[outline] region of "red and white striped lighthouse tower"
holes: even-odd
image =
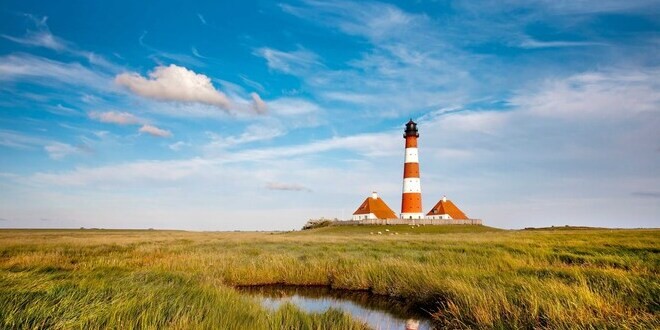
[[[422,207],[421,189],[417,142],[419,136],[417,128],[417,124],[410,119],[406,126],[405,132],[403,136],[405,139],[405,157],[404,164],[403,187],[402,197],[401,216],[402,219],[420,219],[424,218]]]

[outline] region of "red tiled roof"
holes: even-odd
[[[449,200],[445,200],[441,199],[431,210],[426,216],[437,215],[447,214],[453,219],[469,219],[454,203]]]
[[[367,214],[372,213],[379,219],[393,219],[397,217],[393,210],[379,197],[375,199],[371,197],[367,197],[364,201],[353,214],[354,215]]]

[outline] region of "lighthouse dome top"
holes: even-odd
[[[417,123],[415,123],[411,118],[407,124],[406,122],[406,127],[405,131],[404,138],[413,136],[415,137],[419,137],[419,134],[417,128]]]

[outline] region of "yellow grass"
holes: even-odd
[[[629,328],[649,329],[660,327],[660,230],[573,230],[501,231],[485,227],[463,226],[410,227],[406,226],[376,226],[372,227],[332,227],[292,233],[205,233],[170,231],[48,230],[0,230],[0,328],[179,328],[239,328],[280,329],[364,328],[362,324],[337,311],[309,315],[288,304],[275,312],[263,308],[252,298],[241,295],[231,286],[265,284],[328,285],[335,288],[369,290],[374,293],[401,297],[432,310],[439,325],[454,328]],[[370,234],[380,231],[385,235]]]

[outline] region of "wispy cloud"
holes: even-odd
[[[139,44],[144,48],[148,50],[153,53],[149,57],[154,60],[157,64],[161,66],[165,66],[172,62],[182,65],[190,66],[195,67],[205,67],[206,63],[195,56],[195,54],[192,56],[186,53],[175,53],[161,50],[147,44],[145,40],[148,33],[146,30],[141,35],[138,40]]]
[[[301,78],[309,90],[326,101],[338,101],[347,109],[357,106],[364,110],[360,115],[370,117],[393,117],[402,114],[464,101],[474,84],[469,71],[463,69],[475,63],[475,59],[449,43],[432,20],[425,15],[408,13],[392,5],[374,2],[316,1],[303,1],[294,5],[284,4],[280,7],[286,12],[314,24],[322,25],[365,40],[369,45],[366,51],[358,53],[356,58],[347,61],[348,67],[334,69],[321,65],[322,61],[319,56],[303,49],[291,52],[266,47],[256,50],[255,55],[265,58],[270,70],[295,75]]]
[[[170,131],[162,129],[152,125],[146,124],[139,129],[140,134],[141,133],[145,133],[150,135],[156,137],[168,138],[172,136],[172,134]]]
[[[208,57],[201,55],[197,48],[195,47],[191,47],[191,51],[193,54],[195,56],[202,59],[209,59]]]
[[[51,159],[60,160],[70,155],[81,154],[90,151],[90,147],[86,145],[82,144],[79,146],[73,146],[69,144],[56,141],[42,137],[27,135],[21,133],[5,130],[0,130],[0,146],[2,146],[17,149],[43,149]]]
[[[29,14],[25,14],[25,17],[29,19],[36,27],[36,31],[28,30],[24,36],[20,37],[11,36],[3,34],[2,37],[11,41],[25,45],[49,48],[56,51],[66,51],[70,46],[67,42],[53,35],[48,28],[47,21],[48,17],[46,16],[39,18]]]
[[[632,192],[631,195],[635,197],[645,198],[649,198],[660,199],[660,191],[639,191],[635,192]]]
[[[211,165],[209,161],[197,158],[181,161],[140,161],[121,164],[95,167],[80,167],[72,171],[57,173],[35,173],[28,181],[34,184],[40,184],[64,186],[83,186],[101,184],[115,184],[123,185],[132,182],[174,182],[201,173]]]
[[[242,81],[244,84],[257,90],[258,91],[262,92],[266,90],[265,89],[263,85],[255,81],[248,78],[247,76],[243,75],[239,75],[239,77]]]
[[[546,48],[569,47],[576,47],[599,46],[603,46],[607,45],[601,42],[585,41],[542,41],[530,38],[528,38],[519,43],[519,47],[532,49],[539,48]]]
[[[2,37],[14,42],[25,45],[30,46],[47,48],[58,52],[86,59],[90,64],[98,66],[111,71],[119,70],[119,67],[102,56],[96,53],[81,49],[73,43],[56,36],[50,30],[47,23],[48,17],[46,16],[40,18],[29,14],[24,14],[34,25],[36,30],[27,30],[24,36],[19,37],[6,35],[3,34]]]
[[[81,112],[75,109],[61,104],[56,104],[58,105],[46,107],[46,110],[52,113],[65,116],[77,116],[81,115]]]
[[[250,149],[242,151],[236,151],[209,158],[195,158],[180,160],[158,161],[138,161],[115,165],[109,165],[90,168],[83,167],[58,173],[35,173],[28,181],[37,184],[73,185],[83,186],[102,183],[119,185],[131,182],[138,182],[144,180],[152,182],[171,182],[201,175],[206,172],[217,172],[220,165],[227,164],[261,162],[273,160],[284,160],[307,155],[318,155],[329,151],[338,150],[351,151],[364,157],[378,157],[399,155],[401,147],[401,140],[398,132],[363,134],[344,137],[338,137],[301,144],[282,147],[274,147]],[[223,138],[216,135],[211,135],[217,142],[217,147],[227,148],[227,146],[256,141],[260,139],[269,138],[264,136],[256,137],[245,134],[241,136]],[[256,126],[253,132],[262,133]]]
[[[656,78],[660,73],[660,69],[650,69],[644,72],[622,69],[607,71],[581,73],[562,79],[549,79],[538,87],[525,90],[519,95],[512,98],[510,104],[542,116],[572,119],[589,118],[593,120],[626,117],[636,113],[660,111],[660,81]]]
[[[479,1],[474,1],[475,5],[479,4],[493,7],[498,6],[503,9],[511,10],[521,8],[543,11],[566,15],[606,13],[645,13],[658,5],[656,1],[650,0],[624,1],[610,0],[586,0],[577,2],[567,1],[551,1],[551,0],[532,2],[521,0],[508,0],[498,4]],[[466,2],[474,2],[472,1],[463,1]]]
[[[126,112],[111,111],[103,112],[93,111],[88,114],[90,118],[102,122],[107,123],[111,123],[121,125],[130,125],[139,124],[144,122],[144,120],[130,113]]]
[[[265,103],[257,93],[251,93],[250,95],[252,99],[252,107],[254,111],[258,114],[264,114],[267,112],[268,108],[267,104]]]
[[[3,146],[13,148],[20,148],[24,149],[28,148],[32,148],[36,146],[42,146],[50,142],[49,140],[39,137],[31,136],[16,132],[7,130],[0,130],[0,146]]]
[[[258,141],[270,140],[283,135],[286,133],[282,128],[278,126],[258,124],[254,124],[247,127],[244,132],[239,135],[229,136],[223,136],[210,132],[206,132],[211,141],[204,146],[205,151],[212,154],[225,149],[235,146]]]
[[[112,91],[111,77],[101,72],[90,69],[76,62],[68,63],[53,60],[42,57],[18,53],[0,57],[0,81],[22,80],[44,85],[65,84],[71,86],[81,87],[87,89],[91,88],[103,91]]]
[[[45,151],[48,153],[49,157],[56,160],[60,160],[66,157],[71,155],[80,154],[84,149],[77,147],[73,146],[69,144],[58,142],[54,142],[44,146]]]
[[[197,13],[197,16],[202,24],[206,25],[208,24],[205,18],[201,13]]]
[[[319,60],[318,56],[314,53],[310,51],[302,49],[288,52],[265,47],[254,50],[254,54],[265,59],[269,68],[281,72],[291,74],[299,74],[304,73],[311,68],[323,66]]]
[[[285,116],[297,116],[313,114],[321,112],[321,107],[315,103],[311,102],[311,101],[299,98],[293,98],[283,97],[269,102],[272,112],[278,115]]]
[[[168,145],[168,148],[174,151],[179,151],[183,149],[185,147],[190,145],[190,144],[183,141],[178,141],[174,143]]]
[[[127,112],[110,111],[104,112],[97,112],[90,112],[89,115],[90,118],[101,122],[120,125],[141,125],[138,129],[138,133],[144,133],[156,137],[168,138],[172,136],[171,132],[149,123],[148,120],[144,119]],[[173,148],[170,144],[170,149],[174,150],[178,150],[178,147]]]
[[[298,5],[284,4],[280,5],[284,11],[299,17],[324,24],[336,26],[345,33],[369,38],[374,41],[401,37],[407,34],[410,29],[414,29],[419,23],[424,24],[429,20],[425,15],[413,15],[405,12],[395,6],[377,2],[321,1],[309,0],[303,1],[304,5]]]
[[[290,183],[272,182],[268,182],[265,186],[265,188],[269,190],[290,191],[304,191],[311,192],[311,189],[299,184]]]

